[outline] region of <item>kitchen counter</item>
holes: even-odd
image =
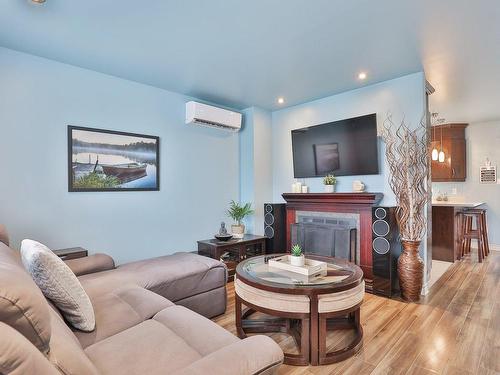
[[[432,206],[441,207],[449,207],[470,208],[475,208],[485,204],[485,202],[481,202],[463,201],[464,202],[458,201],[441,201],[433,200],[432,202]]]
[[[457,213],[468,208],[476,208],[484,204],[484,202],[476,201],[438,201],[432,200],[432,260],[438,260],[452,262],[461,258],[458,243],[458,226],[456,220]]]

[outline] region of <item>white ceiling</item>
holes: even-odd
[[[500,4],[498,0],[358,0],[354,1],[336,0],[209,0],[149,0],[145,2],[132,1],[90,0],[81,1],[49,0],[42,6],[33,5],[30,0],[0,0],[0,45],[82,67],[190,95],[236,108],[243,108],[254,105],[270,109],[280,108],[276,101],[279,96],[286,98],[285,106],[292,105],[422,70],[437,91],[431,98],[432,109],[450,121],[481,121],[500,118]],[[357,73],[362,70],[368,72],[368,79],[362,83],[357,80]]]

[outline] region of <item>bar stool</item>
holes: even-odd
[[[489,249],[486,218],[486,209],[468,209],[458,213],[459,227],[460,227],[458,240],[460,253],[462,257],[470,253],[471,245],[471,240],[474,239],[478,241],[478,262],[481,262],[489,253]],[[473,224],[475,224],[475,229],[473,229]]]

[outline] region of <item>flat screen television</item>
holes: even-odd
[[[331,173],[338,176],[379,174],[376,113],[362,116],[323,124],[300,129],[292,130],[292,143],[294,174],[295,178],[320,177]]]

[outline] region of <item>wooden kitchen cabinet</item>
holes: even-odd
[[[437,182],[461,182],[465,181],[467,176],[466,159],[466,150],[465,129],[468,124],[462,123],[458,124],[444,124],[433,127],[432,132],[431,151],[435,146],[440,152],[441,148],[441,131],[442,133],[442,149],[445,154],[445,160],[443,163],[432,160],[431,165],[432,181]]]

